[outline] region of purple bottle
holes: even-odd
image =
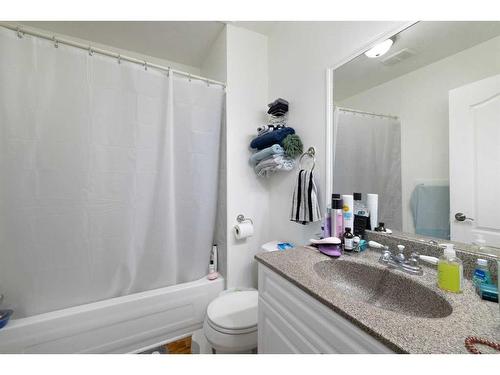
[[[330,215],[331,219],[331,229],[330,233],[332,237],[336,237],[342,239],[344,232],[343,209],[343,201],[340,197],[340,194],[332,194],[332,207]]]

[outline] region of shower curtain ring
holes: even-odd
[[[122,55],[118,54],[117,59],[118,64],[121,64],[121,56]]]
[[[168,67],[167,72],[167,77],[170,77],[171,67]]]
[[[192,80],[191,74],[189,74],[188,77],[188,81],[191,82]]]
[[[54,46],[56,48],[58,48],[58,41],[55,36],[53,36]]]
[[[89,56],[93,56],[94,51],[93,50],[91,46],[89,46],[88,53],[89,51]]]
[[[148,66],[147,68],[147,63],[148,62],[144,61],[144,68],[146,72],[147,70]]]
[[[18,38],[22,38],[23,37],[23,33],[21,29],[19,28],[21,27],[17,27],[16,29]]]
[[[207,82],[207,87],[210,87],[210,82],[208,78],[206,82]]]

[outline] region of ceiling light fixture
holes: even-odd
[[[393,45],[393,41],[392,39],[388,39],[376,45],[367,51],[365,53],[366,56],[370,58],[376,58],[381,56],[388,52],[392,45]]]

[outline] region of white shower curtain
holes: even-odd
[[[394,117],[363,114],[343,110],[338,107],[335,111],[334,144],[334,160],[333,183],[334,192],[345,194],[351,194],[355,192],[363,193],[363,198],[366,199],[366,193],[375,193],[379,195],[378,212],[379,221],[384,222],[387,228],[395,230],[402,230],[402,191],[401,168],[401,124],[399,119]]]
[[[207,86],[206,82],[192,81],[117,60],[62,45],[57,48],[50,42],[26,36],[20,39],[12,31],[0,29],[0,292],[15,310],[15,316],[22,317],[197,279],[206,274],[215,225],[219,140],[224,92],[220,86]]]

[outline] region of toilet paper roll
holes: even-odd
[[[254,228],[252,223],[248,222],[244,222],[234,226],[234,234],[236,238],[238,240],[247,238],[252,236],[254,232]]]

